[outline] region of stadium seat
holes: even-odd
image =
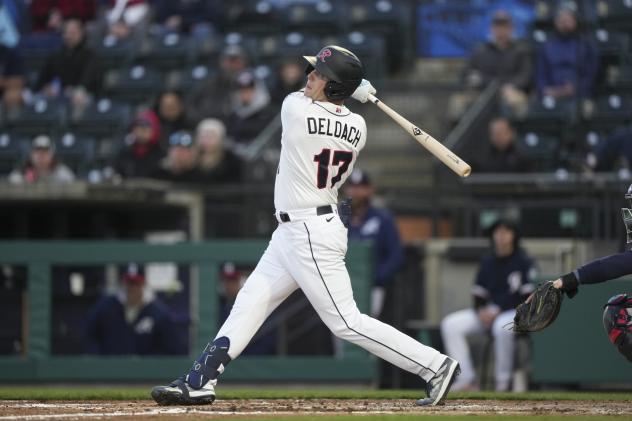
[[[29,146],[29,140],[28,138],[16,136],[9,133],[0,133],[0,175],[4,176],[8,174],[25,160],[28,154]]]
[[[43,133],[54,135],[58,133],[65,127],[66,119],[66,106],[64,102],[60,101],[51,101],[44,99],[37,99],[32,104],[28,104],[16,109],[7,111],[5,121],[6,129],[15,134],[26,136],[32,136]]]
[[[56,146],[55,151],[60,160],[70,167],[77,176],[84,176],[94,163],[96,139],[85,137],[77,137],[74,133],[68,132],[59,137],[55,142]]]
[[[200,64],[188,66],[180,70],[173,71],[167,76],[166,85],[167,89],[174,89],[179,90],[186,94],[190,93],[194,87],[204,80],[213,77],[216,73],[215,68],[208,65]]]
[[[304,55],[315,55],[321,46],[319,40],[315,37],[298,32],[291,32],[291,33],[280,35],[273,35],[263,36],[257,39],[257,45],[258,57],[261,62],[266,64],[273,65],[277,64],[286,58],[293,58],[300,57]]]
[[[386,76],[385,55],[385,43],[382,37],[357,31],[341,36],[330,36],[324,37],[321,41],[323,45],[340,45],[353,51],[361,60],[365,68],[366,77],[372,81],[377,82]]]
[[[623,31],[632,29],[632,3],[628,0],[597,0],[596,5],[596,14],[600,25],[609,29],[618,29]]]
[[[554,169],[558,160],[558,156],[560,143],[557,137],[534,132],[526,132],[518,137],[518,149],[524,153],[527,158],[531,161],[537,171],[549,171]]]
[[[141,42],[137,57],[137,62],[149,67],[164,71],[176,69],[191,61],[192,57],[192,50],[188,47],[192,42],[190,39],[176,33],[167,33],[146,38]]]
[[[136,104],[151,102],[160,89],[163,87],[163,75],[154,69],[148,68],[142,65],[136,65],[118,70],[111,70],[106,74],[104,88],[107,95],[114,100]]]
[[[599,56],[602,65],[612,64],[610,63],[619,64],[626,57],[629,52],[629,36],[625,33],[609,30],[605,28],[598,28],[590,31],[588,34],[598,48]]]
[[[228,32],[237,30],[249,33],[264,34],[279,33],[280,24],[279,9],[274,6],[273,2],[265,0],[231,0],[233,1],[223,3],[222,8],[226,28],[223,28]]]
[[[131,39],[125,40],[118,40],[115,36],[108,35],[97,39],[92,46],[96,51],[100,59],[101,64],[104,70],[114,69],[129,65],[133,62],[138,52],[138,43]]]
[[[108,137],[120,135],[121,131],[125,130],[129,124],[131,113],[131,107],[126,104],[114,102],[108,98],[103,98],[86,107],[71,110],[69,121],[69,128],[78,136],[101,137]]]
[[[21,40],[19,48],[25,67],[28,72],[33,72],[38,73],[43,66],[48,57],[61,47],[62,43],[61,37],[57,34],[52,35],[45,33],[33,33],[24,36]]]
[[[584,109],[583,116],[590,124],[596,130],[614,127],[632,120],[632,101],[630,97],[617,94],[611,94],[598,97],[594,101],[590,107]]]
[[[560,4],[569,5],[575,9],[578,19],[578,21],[582,27],[591,26],[595,24],[596,16],[594,0],[536,0],[534,5],[535,15],[533,26],[536,28],[544,29],[548,30],[553,28],[554,24],[555,13]]]
[[[531,101],[526,116],[518,118],[516,117],[512,118],[515,125],[519,130],[531,130],[539,132],[559,133],[566,124],[577,119],[579,105],[576,101],[568,100],[556,100],[550,97],[538,98]]]
[[[313,3],[294,3],[287,6],[282,13],[283,27],[288,29],[307,32],[324,35],[341,33],[348,29],[347,24],[347,12],[343,3],[334,1],[325,0],[321,0]]]

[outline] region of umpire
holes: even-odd
[[[536,274],[536,269],[533,260],[520,247],[520,240],[518,228],[511,220],[501,219],[493,224],[489,230],[492,243],[493,251],[482,258],[472,291],[474,307],[450,314],[441,322],[441,332],[447,355],[461,362],[462,373],[453,386],[451,390],[476,390],[475,375],[466,336],[475,333],[490,332],[494,339],[495,371],[495,386],[497,391],[508,391],[511,385],[515,339],[514,332],[505,326],[513,321],[516,306],[525,300],[534,289],[532,281]]]

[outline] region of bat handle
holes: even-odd
[[[379,103],[380,101],[379,99],[372,94],[368,94],[368,100],[375,104]]]

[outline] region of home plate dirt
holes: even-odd
[[[8,400],[0,401],[0,420],[53,420],[57,419],[72,420],[113,419],[119,420],[156,419],[206,419],[231,415],[237,418],[268,415],[333,414],[400,414],[404,413],[460,415],[502,414],[531,415],[632,415],[632,403],[623,401],[542,401],[478,400],[448,400],[445,406],[427,408],[417,407],[412,400],[385,399],[381,400],[346,399],[249,399],[245,400],[219,400],[208,406],[170,407],[161,407],[150,401],[97,401],[93,402],[77,401],[26,401]]]

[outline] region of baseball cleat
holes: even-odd
[[[195,389],[186,382],[185,375],[171,382],[168,386],[157,386],[152,389],[151,394],[152,398],[160,405],[204,405],[211,404],[215,401],[214,381],[209,381],[202,388]]]
[[[426,389],[428,397],[417,401],[417,405],[422,406],[434,406],[442,404],[445,397],[448,393],[453,382],[460,372],[460,367],[458,362],[451,358],[447,357],[446,360],[439,369],[435,375],[426,385]]]

